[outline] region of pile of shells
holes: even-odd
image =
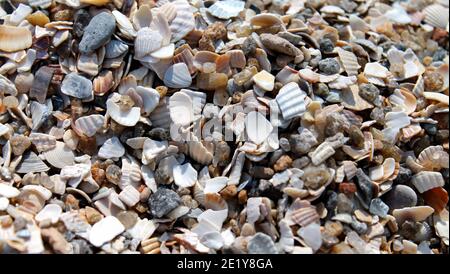
[[[0,253],[142,253],[146,254],[195,253],[418,253],[422,254],[449,253],[449,126],[449,0],[405,0],[399,1],[327,0],[9,0],[0,2]]]

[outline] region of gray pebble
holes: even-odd
[[[76,73],[73,72],[65,76],[64,80],[62,82],[61,88],[61,92],[69,96],[76,97],[74,98],[84,99],[89,98],[93,96],[92,83],[90,80]]]
[[[250,239],[247,246],[248,250],[248,254],[277,254],[278,252],[273,241],[270,236],[260,232],[258,232]]]
[[[361,235],[366,233],[368,229],[368,227],[366,223],[360,222],[354,218],[353,219],[351,226],[357,233]]]
[[[88,25],[84,30],[84,33],[81,41],[79,45],[79,49],[81,53],[87,54],[91,53],[105,44],[106,44],[113,33],[115,29],[116,23],[114,16],[111,14],[106,12],[102,12],[92,18]]]
[[[305,129],[302,130],[300,134],[295,134],[291,135],[289,141],[290,141],[291,149],[294,153],[303,154],[304,154],[310,151],[312,147],[316,145],[318,142],[312,132],[305,128]]]
[[[282,150],[287,152],[290,151],[290,145],[288,139],[287,139],[283,137],[279,139],[279,144]]]
[[[385,217],[386,217],[389,211],[389,207],[380,199],[378,198],[376,198],[371,201],[369,209],[370,213],[384,218]]]
[[[379,97],[380,93],[379,89],[374,85],[370,83],[366,84],[361,84],[359,88],[359,94],[361,97],[369,102],[373,102]]]
[[[169,189],[163,188],[159,188],[155,193],[151,195],[148,201],[149,206],[151,210],[152,214],[159,218],[160,218],[167,214],[174,209],[180,205],[181,201],[179,195],[175,192]]]
[[[341,103],[342,101],[341,95],[340,92],[334,91],[330,91],[328,95],[326,96],[325,100],[329,103]]]
[[[328,86],[324,83],[319,83],[314,91],[315,94],[326,98],[330,92]]]
[[[349,213],[349,214],[353,212],[353,201],[346,196],[345,194],[341,193],[339,193],[337,199],[337,212],[340,213]]]
[[[391,210],[396,209],[400,209],[406,207],[412,207],[416,205],[417,203],[417,196],[414,190],[411,188],[405,185],[395,185],[383,198],[383,199],[387,205],[388,205]]]
[[[338,62],[333,58],[327,58],[320,61],[319,62],[319,70],[325,74],[330,75],[339,73],[340,69],[340,66]]]
[[[373,188],[373,184],[370,178],[365,174],[363,170],[359,168],[356,173],[357,182],[362,194],[362,198],[364,202],[368,205],[369,205],[374,193]]]

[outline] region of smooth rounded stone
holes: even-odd
[[[324,53],[331,53],[333,51],[334,47],[334,45],[332,41],[328,38],[324,38],[319,41],[320,50]]]
[[[260,232],[258,232],[249,240],[247,245],[248,253],[249,254],[277,254],[278,252],[273,241],[270,236]]]
[[[366,233],[368,229],[368,227],[366,223],[360,222],[354,218],[353,219],[353,220],[351,224],[350,224],[353,229],[359,234],[361,235]]]
[[[301,169],[307,166],[311,161],[309,157],[307,156],[302,156],[302,157],[295,159],[292,164],[292,167],[295,168]]]
[[[159,218],[164,216],[177,207],[181,204],[181,200],[178,194],[172,190],[160,187],[155,193],[151,195],[148,201],[148,204],[151,210],[152,214]]]
[[[290,149],[290,144],[288,139],[283,137],[279,139],[279,144],[282,150],[286,152],[290,151],[291,147]]]
[[[342,132],[350,127],[350,125],[346,118],[342,115],[336,112],[333,112],[326,116],[326,120],[327,124],[325,130],[326,134],[329,136],[333,136],[340,132]]]
[[[353,201],[347,197],[348,196],[342,193],[339,193],[337,197],[337,212],[340,213],[352,213],[354,208]]]
[[[351,125],[349,131],[349,136],[353,143],[359,148],[363,148],[364,146],[364,142],[365,140],[363,132],[361,131],[359,127],[355,125]]]
[[[319,83],[314,91],[315,94],[323,97],[326,98],[330,92],[329,88],[328,87],[325,83]]]
[[[291,146],[291,150],[295,153],[302,154],[308,153],[311,149],[314,146],[318,144],[318,142],[312,132],[307,129],[303,129],[300,134],[296,134],[290,135],[289,141]]]
[[[405,185],[396,185],[388,192],[383,196],[383,199],[386,204],[391,210],[404,208],[405,207],[412,207],[416,205],[417,203],[417,195],[413,189]]]
[[[326,96],[325,100],[329,103],[335,104],[340,103],[342,102],[341,93],[337,91],[330,91],[328,95]]]
[[[447,142],[449,140],[449,136],[450,134],[449,130],[438,130],[435,136],[435,141],[440,144]]]
[[[263,43],[265,47],[276,52],[291,56],[296,56],[302,53],[301,52],[301,51],[287,40],[276,35],[271,34],[267,33],[264,33],[260,35],[261,42]]]
[[[340,69],[340,66],[336,59],[332,58],[327,58],[319,61],[319,70],[325,74],[330,75],[336,74],[339,73]]]
[[[370,204],[369,211],[372,214],[379,216],[383,218],[386,217],[389,211],[389,206],[384,203],[380,198],[376,198],[372,200]]]
[[[430,135],[436,135],[437,131],[437,125],[434,124],[425,123],[421,124],[421,126],[424,130],[425,128],[426,133]]]
[[[338,238],[327,233],[322,232],[324,233],[321,234],[323,245],[326,248],[330,248],[335,245],[339,243],[340,242]]]
[[[69,96],[76,97],[74,98],[84,99],[89,98],[93,96],[92,83],[90,80],[76,73],[71,73],[67,75],[66,76],[63,81],[61,87],[61,92]]]
[[[379,89],[374,85],[370,83],[364,83],[359,86],[359,94],[361,97],[369,102],[373,102],[379,97],[380,93]]]
[[[255,178],[258,179],[271,179],[274,174],[274,170],[269,167],[259,166],[253,166],[249,171],[250,175]]]
[[[448,54],[448,51],[444,50],[446,49],[439,48],[433,55],[433,60],[434,62],[438,61],[442,61]]]
[[[243,52],[246,56],[251,55],[252,55],[255,53],[257,46],[256,42],[252,36],[250,36],[246,38],[242,46],[242,50]]]
[[[383,125],[384,124],[384,120],[385,114],[382,108],[377,107],[373,109],[370,114],[370,118],[373,120],[374,120],[378,121],[376,122]]]
[[[116,26],[116,22],[115,18],[111,13],[103,12],[93,17],[87,26],[84,30],[83,36],[79,45],[79,49],[81,53],[87,54],[91,53],[102,46],[107,43],[114,31]]]

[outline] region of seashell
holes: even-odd
[[[245,127],[247,135],[250,141],[258,145],[264,142],[272,131],[273,127],[269,121],[260,113],[255,111],[251,111],[253,112],[248,113],[245,119]]]
[[[184,37],[195,28],[195,21],[194,16],[192,12],[191,7],[186,0],[177,0],[172,2],[176,7],[176,16],[172,21],[170,25],[170,29],[172,34],[171,42],[175,43]]]
[[[32,124],[31,129],[35,130],[39,129],[44,122],[49,117],[51,113],[51,109],[46,105],[45,104],[41,104],[35,101],[32,101],[30,105],[30,110],[32,118]]]
[[[314,83],[320,82],[323,83],[328,83],[333,81],[337,79],[339,75],[338,74],[332,75],[325,75],[319,74],[315,72],[310,69],[302,69],[298,71],[298,73],[300,76],[300,77],[309,82]]]
[[[14,52],[29,48],[31,47],[32,43],[32,35],[29,29],[25,27],[21,27],[9,26],[1,24],[0,27],[0,50],[7,52]]]
[[[372,62],[374,63],[367,63],[364,68],[364,73],[367,77],[368,76],[380,78],[386,78],[390,76],[390,73],[388,69],[377,62]]]
[[[110,99],[106,102],[107,108],[107,113],[113,120],[121,125],[129,127],[135,126],[139,120],[140,118],[140,108],[136,107],[132,107],[131,109],[127,110],[123,110],[117,103],[113,102],[114,101]]]
[[[186,48],[179,53],[174,56],[173,59],[174,63],[182,63],[186,64],[188,68],[190,73],[193,74],[196,72],[196,68],[194,65],[193,60],[194,62],[194,57],[192,53],[191,54],[191,50]]]
[[[17,188],[8,185],[3,183],[0,183],[0,196],[10,199],[8,198],[14,198],[18,196],[19,196],[20,192]]]
[[[427,6],[423,11],[425,17],[424,21],[429,24],[435,27],[443,29],[446,29],[447,26],[449,21],[449,9],[442,6],[443,5],[436,4],[432,4],[434,5]]]
[[[395,168],[395,162],[394,158],[386,158],[383,163],[384,164],[369,169],[369,176],[371,180],[381,182],[385,181],[388,178],[394,174]]]
[[[190,163],[187,163],[183,165],[176,165],[173,169],[173,175],[175,184],[179,186],[180,187],[191,187],[196,183],[198,175],[197,171],[192,167]]]
[[[46,161],[52,165],[53,167],[60,168],[60,169],[66,166],[69,166],[74,164],[74,160],[75,156],[71,149],[64,144],[63,142],[58,142],[57,140],[55,148],[43,152],[43,156],[44,156]]]
[[[361,67],[358,63],[358,62],[357,58],[355,54],[349,51],[343,50],[344,49],[338,47],[336,50],[338,54],[340,60],[345,70],[349,76],[354,75],[358,75],[358,71]]]
[[[150,54],[151,57],[158,59],[168,59],[173,57],[175,47],[176,46],[172,43],[165,46],[164,46],[157,50],[151,53]]]
[[[36,148],[38,152],[42,152],[50,150],[55,148],[56,146],[56,139],[54,136],[41,133],[34,133],[34,132],[30,134],[29,139],[31,142]]]
[[[154,159],[161,153],[167,149],[168,145],[167,141],[157,141],[147,138],[144,143],[143,148],[143,155],[142,160],[148,161],[152,161]]]
[[[26,54],[25,58],[18,63],[17,71],[20,73],[26,72],[30,71],[32,66],[36,59],[36,50],[32,49],[28,49],[30,50],[27,50],[27,54]]]
[[[242,50],[231,50],[226,52],[226,53],[230,58],[230,66],[233,68],[238,68],[242,69],[245,68],[246,62],[246,58]]]
[[[392,144],[396,142],[400,129],[409,125],[410,125],[410,119],[406,113],[401,111],[400,112],[396,112],[392,111],[393,112],[388,112],[385,116],[385,127],[382,132],[384,140]]]
[[[266,91],[272,91],[274,87],[275,77],[275,76],[264,70],[263,70],[258,73],[254,75],[252,79],[257,86]]]
[[[93,137],[97,132],[103,126],[105,122],[105,117],[101,115],[97,114],[92,114],[94,115],[84,116],[79,118],[75,121],[75,125],[78,130],[88,137]]]
[[[284,85],[288,84],[290,82],[294,82],[298,83],[300,80],[300,78],[297,71],[293,69],[288,66],[285,66],[284,68],[280,70],[280,72],[275,76],[276,80],[280,82]]]
[[[172,33],[168,21],[170,20],[166,19],[166,16],[170,16],[170,14],[167,14],[162,11],[160,11],[154,16],[150,26],[151,29],[158,32],[163,38],[162,46],[166,46],[171,43],[169,42],[171,41]],[[169,5],[167,6],[172,6],[173,8],[173,5]]]
[[[89,234],[89,241],[93,246],[99,247],[106,243],[110,241],[123,232],[125,228],[122,224],[116,217],[112,216],[108,216],[95,223],[92,227]]]
[[[141,166],[141,171],[142,179],[143,179],[146,186],[154,193],[157,191],[157,186],[153,171],[148,167],[148,166],[145,165]]]
[[[151,237],[153,233],[154,233],[158,226],[158,224],[153,223],[153,220],[149,220],[146,218],[142,219],[139,219],[135,225],[131,228],[126,231],[135,239],[140,240],[138,241],[143,241]]]
[[[34,152],[30,151],[28,152],[27,152],[22,156],[22,160],[18,165],[16,169],[17,174],[18,173],[39,172],[45,172],[49,170],[50,169]]]
[[[393,94],[389,97],[389,101],[394,105],[398,107],[408,114],[408,115],[414,112],[417,106],[417,101],[415,96],[411,93],[403,89],[396,89]]]
[[[126,186],[130,185],[136,188],[140,185],[141,175],[140,169],[138,164],[131,160],[130,159],[122,158],[122,170],[121,168],[122,175],[120,179],[119,185],[120,189],[124,189]]]
[[[308,225],[299,229],[297,233],[305,242],[306,245],[312,248],[312,249],[315,253],[319,249],[322,244],[322,239],[320,229],[320,225],[315,223],[312,223]]]
[[[417,163],[421,165],[424,168],[431,171],[434,170],[439,170],[443,168],[448,168],[449,166],[449,157],[448,153],[444,151],[442,146],[430,146],[426,148],[419,154],[419,155],[417,159]]]
[[[193,105],[194,116],[199,115],[201,114],[206,102],[207,95],[205,93],[201,92],[194,91],[186,89],[182,89],[179,91],[187,95],[191,98]]]
[[[436,101],[442,103],[446,104],[448,107],[449,103],[449,96],[441,93],[433,92],[423,92],[423,96],[428,100]]]
[[[259,48],[256,48],[255,57],[260,65],[261,69],[268,71],[271,71],[272,66],[267,56],[267,52]]]
[[[76,73],[72,72],[64,77],[61,87],[61,92],[66,95],[81,99],[88,99],[93,97],[92,82],[88,79]]]
[[[132,23],[135,29],[139,31],[139,30],[144,28],[149,27],[152,21],[152,15],[150,7],[147,5],[141,5],[137,11],[134,14],[132,18]]]
[[[0,211],[3,211],[7,209],[9,205],[9,199],[5,197],[0,197]]]
[[[0,88],[5,94],[9,94],[13,96],[16,96],[17,94],[17,90],[15,86],[9,79],[4,76],[0,74]]]
[[[242,1],[232,0],[226,0],[224,1],[220,1],[216,2],[207,9],[210,14],[218,18],[223,19],[229,19],[238,16],[240,12],[244,10],[244,5],[246,4]]]
[[[161,99],[159,104],[151,114],[149,117],[151,121],[153,126],[156,127],[160,128],[169,129],[172,122],[170,115],[168,102],[169,98],[165,97]]]
[[[345,11],[341,8],[337,6],[329,5],[324,5],[320,10],[321,13],[336,14],[341,15],[345,15]]]
[[[275,98],[280,110],[284,120],[288,120],[297,117],[301,116],[306,110],[306,105],[305,101],[306,93],[301,90],[297,83],[291,82],[282,87]]]
[[[104,159],[108,159],[112,158],[113,160],[122,157],[125,153],[125,149],[118,138],[114,136],[114,137],[111,138],[105,141],[101,147],[98,152],[99,157]]]
[[[189,125],[194,119],[194,106],[190,96],[184,93],[178,92],[170,97],[169,102],[169,107],[170,115],[171,119],[175,124],[183,126]]]
[[[78,60],[77,65],[78,71],[83,72],[91,76],[95,76],[97,75],[99,71],[99,67],[98,65],[99,61],[96,52],[89,54],[80,54]]]
[[[335,150],[333,148],[330,144],[325,142],[321,144],[312,152],[310,157],[313,164],[317,166],[318,165],[319,165],[329,158],[330,157],[335,154]]]
[[[183,88],[188,87],[192,84],[192,79],[188,68],[186,64],[182,63],[176,63],[169,67],[164,75],[164,84],[169,87],[174,88]]]
[[[79,0],[80,3],[93,5],[98,6],[102,6],[106,5],[112,1],[110,0]]]
[[[215,53],[208,51],[200,51],[196,53],[194,57],[193,64],[198,70],[204,73],[211,73],[216,71],[216,62],[219,57],[219,55]]]
[[[156,31],[153,30],[148,27],[146,27],[141,29],[137,32],[137,36],[135,40],[135,54],[137,58],[140,58],[151,53],[161,48],[162,46],[163,38],[161,34]]]
[[[114,87],[114,77],[112,72],[108,70],[104,71],[102,71],[93,81],[93,88],[95,95],[102,96],[105,94]]]
[[[204,165],[208,165],[212,162],[213,158],[212,150],[210,150],[206,147],[204,146],[202,142],[196,141],[191,141],[189,142],[188,143],[188,152],[190,157],[197,162]]]
[[[392,213],[392,214],[395,218],[396,219],[398,224],[402,224],[404,221],[408,220],[416,222],[420,222],[425,220],[427,218],[432,214],[434,213],[434,209],[432,207],[426,206],[417,206],[415,207],[407,207],[400,209],[394,209]]]
[[[275,14],[269,13],[262,13],[252,17],[250,20],[250,24],[253,28],[253,29],[273,27],[276,26],[280,26],[280,30],[285,30],[284,24],[280,17],[276,16]]]
[[[433,215],[433,221],[436,232],[437,235],[442,239],[444,243],[448,246],[449,242],[449,212],[446,208],[440,212]]]
[[[105,49],[105,58],[117,58],[127,52],[129,47],[128,46],[128,45],[118,40],[111,40],[110,42],[106,44]]]
[[[132,207],[136,205],[140,200],[140,195],[139,191],[134,188],[133,186],[129,185],[122,189],[118,196],[121,201],[129,207]]]
[[[133,39],[135,38],[137,34],[131,22],[128,17],[117,10],[113,10],[112,13],[116,20],[117,26],[120,32],[128,39]]]
[[[221,176],[213,178],[212,178],[205,181],[205,184],[204,193],[218,193],[224,188],[225,188],[228,182],[229,181],[227,177]]]
[[[142,98],[143,102],[143,108],[141,108],[141,112],[146,116],[150,114],[158,105],[159,104],[160,96],[158,92],[155,89],[138,86],[136,89],[136,93]]]
[[[39,222],[42,222],[46,220],[50,220],[52,224],[56,224],[58,221],[62,213],[62,207],[56,204],[48,204],[35,216],[35,220]]]
[[[414,185],[419,192],[419,193],[423,193],[431,189],[439,187],[443,187],[445,183],[442,174],[438,172],[426,171],[422,171],[417,174],[414,175],[411,179],[412,184]]]
[[[16,26],[17,26],[31,14],[33,10],[32,8],[28,6],[21,3],[19,5],[12,13],[9,17],[8,20],[9,25]]]

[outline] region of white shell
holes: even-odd
[[[273,127],[269,121],[260,113],[255,111],[251,111],[253,112],[248,113],[245,119],[245,127],[248,138],[254,143],[258,145],[264,142],[272,131]]]
[[[0,197],[0,211],[3,211],[7,209],[9,205],[9,199],[4,197]]]
[[[177,185],[180,187],[192,187],[195,183],[197,180],[198,174],[196,170],[192,167],[190,163],[185,163],[187,164],[174,166],[173,169],[173,175],[176,186]]]
[[[133,39],[136,35],[136,32],[133,26],[128,17],[123,14],[119,11],[115,9],[112,13],[116,20],[117,26],[120,31],[125,37],[129,39]]]
[[[149,117],[151,121],[153,126],[159,128],[169,129],[172,122],[170,115],[169,108],[168,104],[169,98],[165,97],[163,97],[160,101],[158,105]]]
[[[333,148],[329,143],[325,142],[321,144],[311,153],[311,160],[314,165],[319,165],[330,157],[335,154],[335,150]]]
[[[176,16],[172,21],[170,25],[170,29],[172,34],[171,42],[177,42],[185,36],[194,29],[195,25],[195,21],[191,7],[186,0],[177,0],[172,2],[176,7]]]
[[[142,165],[141,168],[141,174],[145,184],[153,193],[157,191],[157,186],[153,171],[147,166],[146,165]]]
[[[53,224],[57,223],[62,213],[62,209],[59,205],[55,204],[47,204],[35,217],[35,221],[41,222],[49,219]]]
[[[0,183],[0,195],[1,197],[12,198],[17,197],[20,193],[20,191],[16,188],[3,183]]]
[[[417,163],[419,164],[428,170],[439,170],[443,168],[448,168],[449,166],[449,154],[445,151],[444,150],[442,146],[429,146],[422,151],[417,158]]]
[[[411,122],[410,118],[406,113],[402,111],[397,112],[391,111],[393,112],[388,112],[385,116],[385,127],[382,131],[384,140],[392,144],[396,142],[400,129],[404,127],[409,126]]]
[[[322,244],[322,238],[320,229],[320,225],[316,223],[312,223],[308,225],[299,229],[297,233],[305,242],[307,245],[313,249],[313,251],[317,251],[320,247]]]
[[[157,141],[149,138],[145,140],[143,148],[143,154],[142,160],[149,161],[151,161],[156,158],[159,154],[167,149],[168,145],[167,141]]]
[[[146,27],[150,27],[150,25],[152,21],[152,15],[150,7],[147,5],[141,5],[137,11],[134,14],[132,18],[132,23],[135,29],[139,30]]]
[[[449,105],[449,96],[441,93],[433,92],[423,92],[423,95],[426,99],[436,101],[443,103],[447,105]]]
[[[164,15],[168,15],[159,11],[154,17],[151,23],[151,24],[150,28],[153,30],[158,32],[163,38],[163,40],[162,45],[165,46],[169,44],[170,43],[172,34],[169,25],[168,21]],[[169,3],[168,3],[170,6],[175,7]]]
[[[93,95],[92,82],[88,79],[76,73],[72,72],[64,77],[61,86],[61,92],[66,95],[81,99],[87,99],[92,97]]]
[[[22,192],[29,191],[33,191],[37,193],[41,196],[41,198],[45,200],[49,200],[52,196],[52,192],[42,186],[38,185],[25,185],[21,190]]]
[[[275,99],[279,107],[284,120],[288,120],[297,117],[301,116],[306,110],[306,106],[305,101],[306,93],[301,90],[297,83],[291,82],[281,88]]]
[[[434,4],[427,7],[422,11],[425,15],[425,22],[435,27],[443,29],[446,29],[449,22],[449,9],[442,6],[438,4]]]
[[[120,200],[129,207],[132,207],[138,203],[140,199],[140,194],[133,186],[129,185],[128,185],[120,192],[118,197],[119,197]]]
[[[240,12],[244,10],[245,1],[230,0],[226,0],[224,1],[218,1],[216,2],[208,8],[208,12],[212,15],[218,18],[223,19],[230,19],[230,18],[238,16]]]
[[[154,89],[140,86],[139,85],[136,89],[136,93],[139,94],[142,99],[143,103],[143,107],[141,110],[143,114],[144,115],[148,115],[157,107],[159,103],[160,97],[159,93]]]
[[[72,150],[68,147],[62,142],[56,142],[56,147],[50,150],[43,152],[46,161],[56,168],[64,168],[62,167],[73,165],[75,156]]]
[[[95,246],[99,247],[115,238],[115,237],[123,232],[125,228],[122,224],[116,217],[112,216],[107,216],[98,222],[93,225],[89,235],[89,242]]]
[[[107,112],[111,117],[113,120],[122,125],[125,126],[131,127],[136,125],[140,118],[140,108],[138,107],[132,107],[131,109],[127,110],[122,110],[119,105],[117,105],[113,100],[109,99],[106,104],[107,104]]]
[[[361,67],[358,62],[355,54],[349,51],[343,50],[344,49],[338,47],[337,50],[340,60],[345,70],[349,76],[353,75],[357,75],[358,73],[359,68]]]
[[[189,125],[193,121],[194,117],[194,108],[193,103],[190,97],[186,93],[178,92],[170,97],[169,102],[170,117],[174,123],[182,126]]]
[[[197,162],[204,165],[208,165],[212,162],[213,158],[213,156],[212,151],[207,149],[201,142],[197,141],[189,141],[188,144],[188,152],[190,157]]]
[[[369,177],[374,181],[381,181],[385,180],[391,176],[395,171],[395,160],[392,158],[386,158],[383,163],[384,164],[369,169]]]
[[[423,193],[431,189],[439,187],[443,187],[445,183],[444,179],[441,173],[439,172],[426,171],[422,171],[417,174],[414,175],[411,179],[412,184],[414,185],[419,192],[419,193]]]
[[[137,32],[137,36],[135,40],[135,53],[137,58],[140,58],[153,52],[161,48],[162,46],[163,41],[163,37],[158,32],[153,30],[148,27],[146,27],[141,29]]]
[[[94,115],[85,116],[78,118],[75,122],[75,126],[82,132],[87,136],[90,137],[94,136],[98,130],[102,127],[105,121],[105,120],[104,116],[97,114],[92,114]]]
[[[443,241],[448,247],[449,243],[449,212],[447,209],[443,209],[440,213],[435,213],[433,217],[434,227],[435,227],[436,233]]]
[[[124,189],[126,186],[131,185],[135,187],[137,187],[140,183],[141,177],[141,173],[139,165],[134,161],[131,161],[131,160],[124,157],[122,159],[122,175],[119,184],[120,189]]]
[[[253,76],[253,80],[258,87],[266,91],[272,91],[274,87],[275,80],[275,76],[264,70],[261,71]]]
[[[26,17],[32,13],[33,9],[30,7],[21,3],[19,5],[10,16],[9,19],[9,24],[14,26],[18,26]]]
[[[29,139],[39,152],[47,151],[56,147],[56,139],[54,136],[46,134],[40,133],[31,133],[29,137]]]
[[[171,43],[171,44],[166,45],[155,51],[151,53],[150,52],[150,56],[156,59],[168,59],[173,57],[174,52],[175,48],[175,44]]]
[[[122,157],[125,153],[125,149],[118,138],[114,136],[115,137],[109,138],[111,139],[106,140],[99,150],[97,155],[101,158],[108,159],[113,158],[111,159],[116,159]]]
[[[228,179],[229,178],[221,176],[223,177],[217,177],[206,180],[205,183],[204,193],[217,193],[223,189],[227,184],[228,183]]]
[[[182,63],[178,63],[174,64],[168,68],[164,75],[164,84],[169,87],[174,88],[185,88],[190,86],[192,82],[192,79],[188,68],[186,64]]]
[[[365,75],[379,78],[387,78],[390,74],[389,70],[385,67],[381,65],[381,64],[377,62],[372,62],[374,63],[367,63],[364,69],[364,73]]]
[[[432,207],[428,206],[417,206],[415,207],[407,207],[400,209],[394,209],[392,213],[392,214],[396,219],[399,224],[401,224],[406,220],[411,220],[417,222],[423,221],[424,220],[432,214],[434,213],[434,209]]]
[[[131,235],[133,239],[138,239],[136,240],[142,241],[147,239],[150,238],[156,229],[158,225],[156,224],[151,220],[145,218],[138,220],[138,221],[133,227],[127,230],[127,232]]]
[[[199,92],[186,89],[182,89],[179,91],[187,95],[191,98],[193,105],[194,116],[200,115],[201,114],[206,102],[207,94],[203,92]]]

